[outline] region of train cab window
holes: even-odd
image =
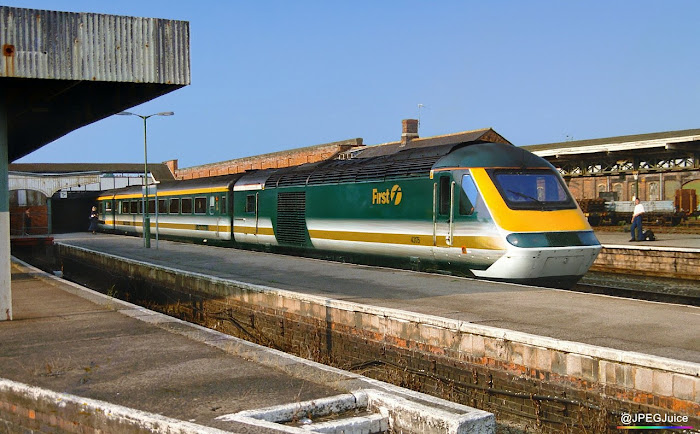
[[[192,198],[184,198],[182,199],[181,200],[181,213],[184,214],[191,214],[192,212]]]
[[[490,174],[493,181],[509,208],[514,209],[546,210],[567,209],[576,208],[576,204],[569,194],[561,179],[556,172],[549,170],[533,169],[529,170],[494,170]]]
[[[179,214],[180,212],[180,199],[174,198],[175,199],[170,199],[169,213],[172,214]]]
[[[161,214],[166,214],[167,212],[167,200],[165,199],[159,199],[158,202],[158,213]]]
[[[475,183],[470,175],[464,175],[462,178],[462,188],[460,189],[459,210],[459,215],[471,215],[474,213],[476,202],[477,204],[478,192]]]
[[[247,195],[246,200],[245,212],[248,213],[254,213],[256,210],[256,199],[255,195]]]
[[[194,213],[197,214],[206,214],[206,198],[204,197],[196,197],[194,200]]]
[[[442,176],[439,180],[439,214],[444,215],[449,214],[450,209],[451,187],[451,181],[449,176]]]
[[[155,199],[152,199],[148,200],[148,213],[151,214],[155,214]]]
[[[129,211],[131,214],[135,214],[139,213],[139,208],[140,202],[138,201],[132,200],[134,201],[130,201],[130,204]]]
[[[214,195],[213,195],[209,197],[209,213],[210,215],[214,215],[216,210],[216,206],[218,203],[218,196]]]

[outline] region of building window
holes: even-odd
[[[630,183],[629,186],[629,196],[628,196],[630,201],[634,200],[636,197],[636,187],[635,183]]]
[[[651,182],[649,183],[648,184],[648,195],[647,193],[648,200],[653,201],[659,200],[659,184],[656,182]]]
[[[623,200],[623,185],[620,183],[615,183],[612,188],[616,195],[615,200]]]

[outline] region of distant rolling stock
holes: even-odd
[[[272,250],[346,258],[362,262],[390,262],[394,264],[451,271],[475,277],[516,282],[561,286],[573,285],[589,269],[601,248],[587,221],[557,171],[545,160],[513,145],[475,140],[461,143],[431,146],[408,146],[375,156],[326,161],[286,168],[252,171],[242,174],[165,183],[158,185],[157,201],[152,191],[148,202],[152,234],[156,229],[156,210],[159,236],[240,247],[256,247]],[[140,186],[103,192],[99,199],[100,229],[117,233],[142,234],[142,203]]]

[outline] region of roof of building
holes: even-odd
[[[353,158],[368,158],[387,155],[410,149],[434,147],[444,145],[456,145],[462,143],[489,142],[508,144],[512,144],[491,128],[482,129],[455,133],[444,135],[413,139],[404,144],[400,141],[365,147],[358,150],[349,151]]]
[[[292,153],[307,154],[311,155],[323,149],[330,148],[337,152],[337,149],[346,149],[359,147],[363,146],[363,138],[354,138],[345,140],[304,147],[291,149],[258,155],[239,158],[183,168],[179,168],[178,171],[190,171],[211,168],[224,165],[229,165],[240,164],[255,161],[259,161],[268,158],[273,158],[279,156],[284,156]]]
[[[92,173],[99,172],[104,174],[109,173],[133,173],[138,174],[144,172],[144,165],[140,163],[14,163],[9,165],[9,171],[20,172],[35,174],[61,174]],[[174,177],[167,165],[160,163],[149,163],[148,170],[157,181],[162,181],[173,180]]]
[[[523,148],[540,156],[552,156],[556,155],[622,151],[637,149],[652,148],[666,148],[672,144],[686,144],[700,141],[700,129],[684,130],[652,133],[573,141],[524,146]]]

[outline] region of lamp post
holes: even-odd
[[[144,180],[143,219],[143,228],[144,244],[145,248],[150,248],[150,220],[148,208],[148,183],[147,178],[148,174],[147,163],[147,119],[154,116],[171,116],[175,113],[171,111],[167,112],[162,112],[149,115],[141,115],[125,111],[116,114],[119,115],[127,115],[136,116],[143,119],[144,143]]]

